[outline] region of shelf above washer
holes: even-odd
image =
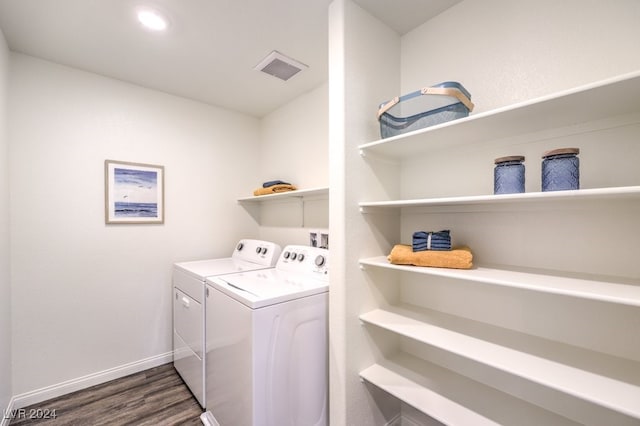
[[[318,187],[320,188],[302,189],[265,195],[245,197],[237,199],[238,203],[252,204],[273,201],[295,198],[317,197],[328,196],[329,191],[329,187]]]

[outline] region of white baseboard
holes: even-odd
[[[158,355],[88,375],[32,391],[17,395],[12,398],[7,413],[9,413],[13,410],[19,409],[73,392],[139,372],[168,363],[173,361],[173,351]],[[6,425],[3,418],[2,426],[8,425],[8,419]]]
[[[204,426],[220,426],[220,425],[215,418],[211,412],[212,411],[207,411],[203,413],[202,413],[200,417],[201,421]]]
[[[13,397],[9,400],[8,407],[2,412],[2,416],[0,419],[0,426],[8,426],[10,421],[12,417],[11,414],[15,408],[15,397]]]

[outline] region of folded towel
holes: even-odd
[[[446,250],[451,250],[451,239],[449,230],[441,230],[443,231],[433,232],[418,231],[413,233],[413,242],[412,246],[414,252],[429,250],[437,250],[441,251]]]
[[[471,250],[467,247],[461,247],[455,248],[449,251],[429,251],[413,252],[412,247],[408,245],[399,244],[394,246],[387,258],[391,264],[423,266],[462,269],[470,269],[474,265],[472,264],[473,256]]]
[[[450,250],[452,245],[448,242],[436,242],[432,241],[430,242],[424,241],[426,242],[413,242],[413,251],[434,250]]]
[[[294,185],[286,184],[277,184],[271,186],[267,188],[259,188],[253,191],[253,196],[265,195],[283,192],[292,191],[298,189]]]
[[[271,180],[273,181],[268,181],[263,183],[262,186],[263,188],[267,188],[276,185],[291,185],[291,183],[282,181],[283,180]]]

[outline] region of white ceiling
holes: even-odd
[[[11,50],[180,96],[261,117],[302,94],[327,82],[327,9],[331,0],[31,0],[0,0],[0,26]],[[403,34],[461,0],[355,0],[358,4],[386,22],[399,33]],[[252,69],[272,50],[276,50],[310,66],[286,82]],[[150,6],[166,14],[171,22],[166,33],[153,33],[143,29],[136,23],[135,10],[142,6]]]

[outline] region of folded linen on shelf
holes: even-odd
[[[296,190],[298,188],[294,185],[288,184],[277,184],[264,188],[259,188],[253,191],[253,195],[256,196],[265,195],[284,192]]]
[[[262,185],[263,188],[267,188],[276,185],[291,185],[291,183],[280,180],[272,180],[270,181],[264,182]]]
[[[443,231],[433,232],[417,231],[413,233],[413,239],[412,246],[414,252],[420,251],[431,250],[443,251],[446,250],[451,250],[451,239],[449,230],[441,230]]]
[[[448,268],[457,269],[469,269],[473,267],[473,255],[471,251],[468,247],[458,247],[448,251],[426,251],[414,252],[411,245],[397,244],[393,248],[387,258],[390,263],[401,265],[407,265]]]

